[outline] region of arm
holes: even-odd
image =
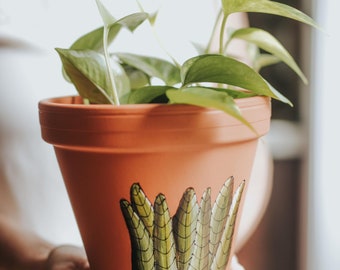
[[[3,267],[9,270],[15,269],[30,270],[51,270],[57,268],[61,270],[84,269],[89,269],[89,265],[84,250],[78,247],[66,245],[58,246],[57,247],[46,241],[31,231],[27,230],[13,219],[2,214],[0,216],[0,268]]]
[[[20,216],[20,211],[17,206],[8,184],[6,183],[5,178],[0,176],[0,269],[13,270],[50,270],[58,268],[60,270],[85,269],[89,269],[89,267],[84,250],[78,247],[72,246],[56,246],[43,239],[25,226]]]
[[[20,217],[20,211],[12,192],[11,188],[1,170],[0,171],[0,268],[5,266],[5,269],[33,269],[40,270],[50,251],[53,248],[51,244],[41,239],[33,233],[25,229]]]
[[[51,244],[45,241],[33,233],[27,230],[15,219],[2,213],[0,216],[0,266],[6,267],[6,269],[26,269],[28,270],[33,269],[37,270],[44,269],[44,264],[50,252],[54,248]]]

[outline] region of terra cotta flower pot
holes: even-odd
[[[248,180],[252,168],[258,137],[268,133],[271,113],[270,98],[255,97],[236,100],[243,115],[255,128],[257,134],[235,119],[220,111],[187,105],[165,105],[155,104],[114,106],[110,105],[83,105],[79,97],[70,96],[44,100],[39,103],[40,122],[43,140],[53,145],[90,263],[92,270],[106,270],[110,269],[131,270],[131,250],[128,232],[120,208],[120,199],[129,197],[130,186],[138,181],[151,201],[161,192],[166,196],[170,210],[173,215],[186,188],[193,187],[199,199],[206,187],[211,187],[212,199],[215,199],[222,185],[229,176],[235,177],[235,188],[244,180]]]

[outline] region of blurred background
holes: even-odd
[[[338,269],[340,265],[338,253],[340,249],[340,234],[338,230],[340,223],[340,216],[336,206],[340,204],[339,196],[335,193],[339,188],[339,174],[337,156],[340,146],[340,129],[337,124],[340,114],[337,102],[340,96],[337,84],[337,65],[340,59],[339,48],[340,38],[337,26],[340,21],[337,11],[340,7],[340,2],[333,0],[286,0],[281,2],[297,7],[313,17],[323,30],[316,31],[295,22],[290,22],[277,18],[255,14],[250,15],[251,23],[267,28],[271,32],[276,33],[298,61],[309,79],[309,85],[302,85],[294,74],[281,64],[264,71],[274,86],[285,91],[294,104],[293,110],[274,101],[272,130],[268,137],[271,143],[274,157],[274,185],[271,201],[265,216],[256,232],[240,254],[240,259],[247,269],[294,269],[305,270]]]
[[[340,188],[339,156],[340,146],[339,110],[340,90],[336,83],[338,79],[340,38],[337,26],[340,22],[340,2],[336,0],[279,0],[304,11],[317,21],[323,30],[315,30],[292,21],[268,15],[250,14],[251,25],[262,27],[277,36],[296,59],[309,79],[309,85],[303,85],[294,73],[282,64],[263,70],[264,75],[277,89],[283,89],[285,94],[294,104],[294,108],[273,101],[273,115],[272,132],[266,137],[270,143],[274,159],[274,183],[272,195],[266,214],[256,231],[239,254],[239,259],[247,270],[307,270],[340,269],[340,232],[340,218],[338,209],[340,198],[336,193]],[[18,0],[0,0],[0,100],[2,122],[15,118],[22,122],[23,127],[27,125],[26,116],[32,115],[34,124],[29,128],[37,139],[34,143],[47,154],[52,151],[40,138],[36,104],[40,99],[55,96],[75,94],[73,87],[64,81],[60,71],[61,65],[54,47],[68,47],[79,35],[100,26],[101,20],[96,10],[95,1],[87,0],[69,0],[65,1],[39,0],[22,1]],[[162,15],[164,19],[180,20],[180,13],[177,9],[193,11],[183,17],[182,30],[169,23],[163,25],[169,35],[164,36],[159,33],[162,40],[178,57],[186,57],[194,49],[186,41],[187,36],[196,42],[205,42],[213,23],[210,17],[215,11],[210,2],[201,0],[185,0],[168,6],[167,13]],[[62,235],[58,240],[80,242],[75,223],[66,230],[61,222],[53,231],[48,219],[34,223],[36,219],[50,215],[53,210],[62,207],[69,208],[66,193],[64,199],[56,195],[42,206],[38,197],[25,206],[33,226],[47,238]],[[134,1],[104,1],[116,18],[136,10]],[[19,202],[25,202],[25,194],[34,192],[34,186],[28,181],[12,185],[23,192],[16,195]],[[61,184],[45,183],[38,196],[43,197],[56,188],[65,193]],[[49,168],[45,161],[34,155],[34,148],[31,144],[32,156],[46,168],[45,176],[54,171],[54,178],[60,179],[57,168]],[[140,45],[139,52],[152,49],[157,53],[159,47],[146,39]],[[123,42],[115,47],[134,50],[135,44]],[[59,220],[72,219],[72,213],[65,210]],[[155,9],[154,2],[145,0],[146,7]],[[6,151],[5,144],[0,142],[0,151]],[[55,164],[54,157],[50,156],[51,163]],[[168,1],[160,1],[166,6]],[[40,171],[37,178],[44,174]],[[170,42],[175,44],[172,48]]]

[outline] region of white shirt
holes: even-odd
[[[48,97],[72,94],[76,93],[73,87],[64,81],[61,74],[61,64],[53,47],[68,47],[79,34],[99,26],[100,20],[93,11],[95,20],[84,20],[92,11],[88,8],[78,14],[85,23],[81,24],[73,16],[78,5],[82,2],[94,7],[92,1],[36,1],[24,1],[12,0],[10,1],[0,1],[0,101],[0,178],[0,184],[7,183],[12,191],[22,215],[26,224],[44,238],[56,244],[68,243],[73,244],[82,244],[81,240],[52,147],[41,139],[38,115],[38,101]]]

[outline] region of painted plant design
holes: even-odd
[[[210,188],[206,189],[202,196],[200,203],[198,203],[194,188],[189,188],[184,192],[175,215],[171,217],[165,196],[161,193],[156,197],[153,206],[138,183],[132,184],[130,192],[130,202],[122,198],[120,204],[130,235],[132,251],[132,266],[133,270],[213,270],[225,269],[229,259],[236,218],[245,183],[242,182],[233,195],[234,178],[230,177],[224,183],[214,204],[212,205]]]

